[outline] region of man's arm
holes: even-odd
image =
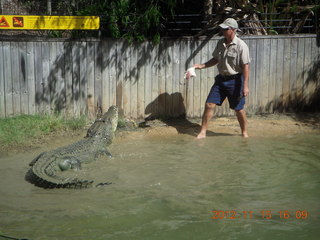
[[[203,64],[194,64],[195,69],[202,69],[206,68],[211,67],[217,64],[219,62],[215,59],[213,58],[211,59],[207,62]]]
[[[243,86],[243,96],[248,96],[249,92],[249,64],[244,64],[243,67],[243,75],[244,79]]]

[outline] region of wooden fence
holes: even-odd
[[[214,81],[214,77],[217,73],[216,67],[197,71],[197,77],[187,82],[184,81],[184,71],[195,63],[203,63],[209,60],[219,38],[203,39],[196,40],[185,38],[176,40],[168,39],[163,40],[160,44],[155,46],[148,42],[140,44],[129,44],[125,41],[109,39],[101,40],[86,40],[78,41],[54,39],[46,40],[16,39],[0,40],[0,117],[5,117],[23,114],[50,114],[58,112],[71,116],[77,116],[84,114],[93,118],[98,111],[105,111],[110,105],[117,105],[125,117],[132,118],[144,118],[150,116],[178,116],[186,113],[188,117],[201,117],[207,95]],[[317,45],[316,35],[299,35],[297,36],[246,36],[241,38],[249,45],[251,59],[250,78],[250,94],[247,98],[246,110],[249,114],[264,113],[279,111],[290,111],[293,107],[308,106],[319,89],[319,81],[320,49]],[[217,108],[216,115],[233,115],[226,101],[223,106]]]

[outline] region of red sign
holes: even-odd
[[[24,27],[24,24],[23,17],[13,17],[13,26],[16,27]]]
[[[0,20],[0,27],[10,27],[10,26],[7,21],[5,17],[3,16]]]

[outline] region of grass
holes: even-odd
[[[36,137],[38,137],[54,132],[62,130],[75,130],[83,128],[87,123],[85,118],[83,117],[72,119],[66,119],[60,116],[50,115],[23,115],[19,116],[4,118],[0,118],[0,144],[5,145],[24,142]]]

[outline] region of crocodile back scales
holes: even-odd
[[[118,119],[118,112],[115,106],[109,108],[108,112],[103,115],[102,118],[96,120],[94,124],[89,129],[85,138],[75,143],[52,150],[51,151],[42,153],[30,163],[31,168],[29,170],[26,175],[26,179],[37,186],[45,188],[84,188],[92,186],[93,181],[89,180],[78,179],[71,171],[66,171],[62,172],[59,168],[59,162],[66,158],[71,157],[76,159],[81,163],[88,163],[95,160],[100,154],[109,154],[107,146],[111,144]]]

